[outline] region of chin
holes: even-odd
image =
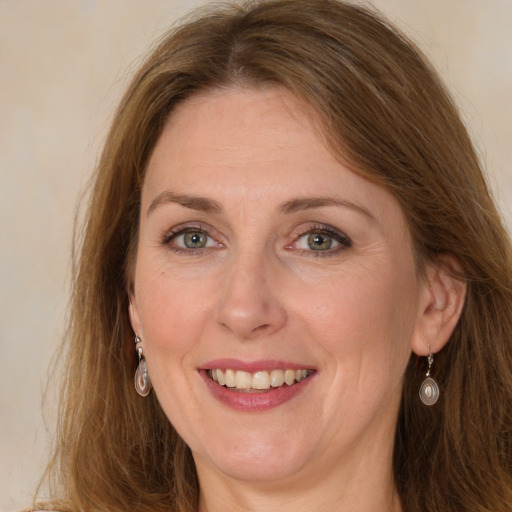
[[[206,457],[197,455],[193,452],[199,474],[202,464],[207,464],[231,478],[242,481],[258,483],[268,483],[290,478],[301,471],[305,464],[306,455],[303,443],[292,442],[289,435],[284,439],[282,434],[271,439],[263,440],[259,434],[257,439],[250,439],[254,436],[241,436],[237,438],[230,437],[227,445],[220,443],[210,450]],[[301,445],[303,449],[296,449]]]

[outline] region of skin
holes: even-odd
[[[150,159],[143,188],[139,240],[130,313],[133,330],[140,336],[154,390],[167,416],[192,450],[200,481],[202,511],[250,510],[401,511],[392,476],[392,448],[404,371],[413,350],[421,356],[441,349],[458,319],[463,295],[441,271],[429,267],[424,277],[417,275],[408,228],[398,203],[388,191],[368,181],[337,162],[322,142],[314,113],[290,93],[280,88],[215,90],[195,96],[180,104],[168,121]],[[301,393],[280,406],[264,411],[237,411],[213,398],[198,371],[211,359],[232,358],[247,362],[269,359],[291,362],[316,370]],[[207,236],[206,246],[200,249],[184,247],[183,231]],[[308,243],[308,234],[320,234],[332,248],[314,251]],[[338,204],[303,203],[303,198],[326,198]],[[204,198],[216,204],[194,201],[183,201],[183,195]]]

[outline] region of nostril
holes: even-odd
[[[253,329],[252,333],[257,333],[268,330],[271,326],[270,324],[263,324],[265,325],[261,325]]]

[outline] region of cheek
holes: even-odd
[[[142,329],[145,355],[154,390],[167,416],[173,419],[174,426],[184,431],[190,429],[189,420],[200,416],[199,408],[194,400],[182,401],[190,396],[191,380],[195,374],[193,355],[197,352],[204,327],[206,304],[204,297],[208,295],[207,287],[192,285],[178,278],[170,272],[157,272],[152,275],[140,273],[139,287],[137,289],[137,303]]]
[[[140,281],[141,285],[137,290],[137,301],[146,349],[148,356],[155,352],[161,355],[167,352],[177,355],[185,351],[194,340],[198,338],[203,328],[208,308],[208,299],[211,295],[210,286],[203,280],[199,279],[194,282],[180,279],[169,272],[161,272],[156,275],[148,276],[141,275]]]
[[[360,359],[359,364],[370,364],[374,367],[381,365],[401,365],[408,359],[410,352],[410,344],[416,322],[417,308],[417,287],[414,266],[406,261],[403,265],[380,261],[379,265],[352,272],[350,269],[320,288],[310,287],[308,293],[302,294],[296,304],[301,311],[301,316],[315,334],[316,338],[330,354],[338,359],[341,365],[351,364],[351,368],[355,368],[353,358]]]

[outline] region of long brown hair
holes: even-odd
[[[415,46],[375,13],[359,6],[332,0],[272,0],[204,9],[168,34],[139,69],[118,108],[95,176],[73,287],[64,396],[61,406],[58,444],[46,476],[53,482],[51,506],[60,510],[87,511],[193,511],[197,509],[198,483],[191,454],[162,411],[154,395],[142,400],[133,389],[135,357],[127,312],[137,238],[140,192],[148,159],[167,118],[176,105],[197,92],[213,87],[282,85],[315,108],[322,120],[325,140],[335,155],[357,172],[389,189],[400,203],[414,240],[419,270],[425,262],[436,262],[446,253],[454,255],[463,269],[458,277],[467,283],[467,297],[459,324],[435,363],[436,377],[443,394],[436,406],[426,408],[417,397],[424,362],[412,355],[405,377],[394,450],[394,474],[405,511],[512,511],[512,264],[510,243],[491,198],[471,142],[452,101],[437,76]]]

